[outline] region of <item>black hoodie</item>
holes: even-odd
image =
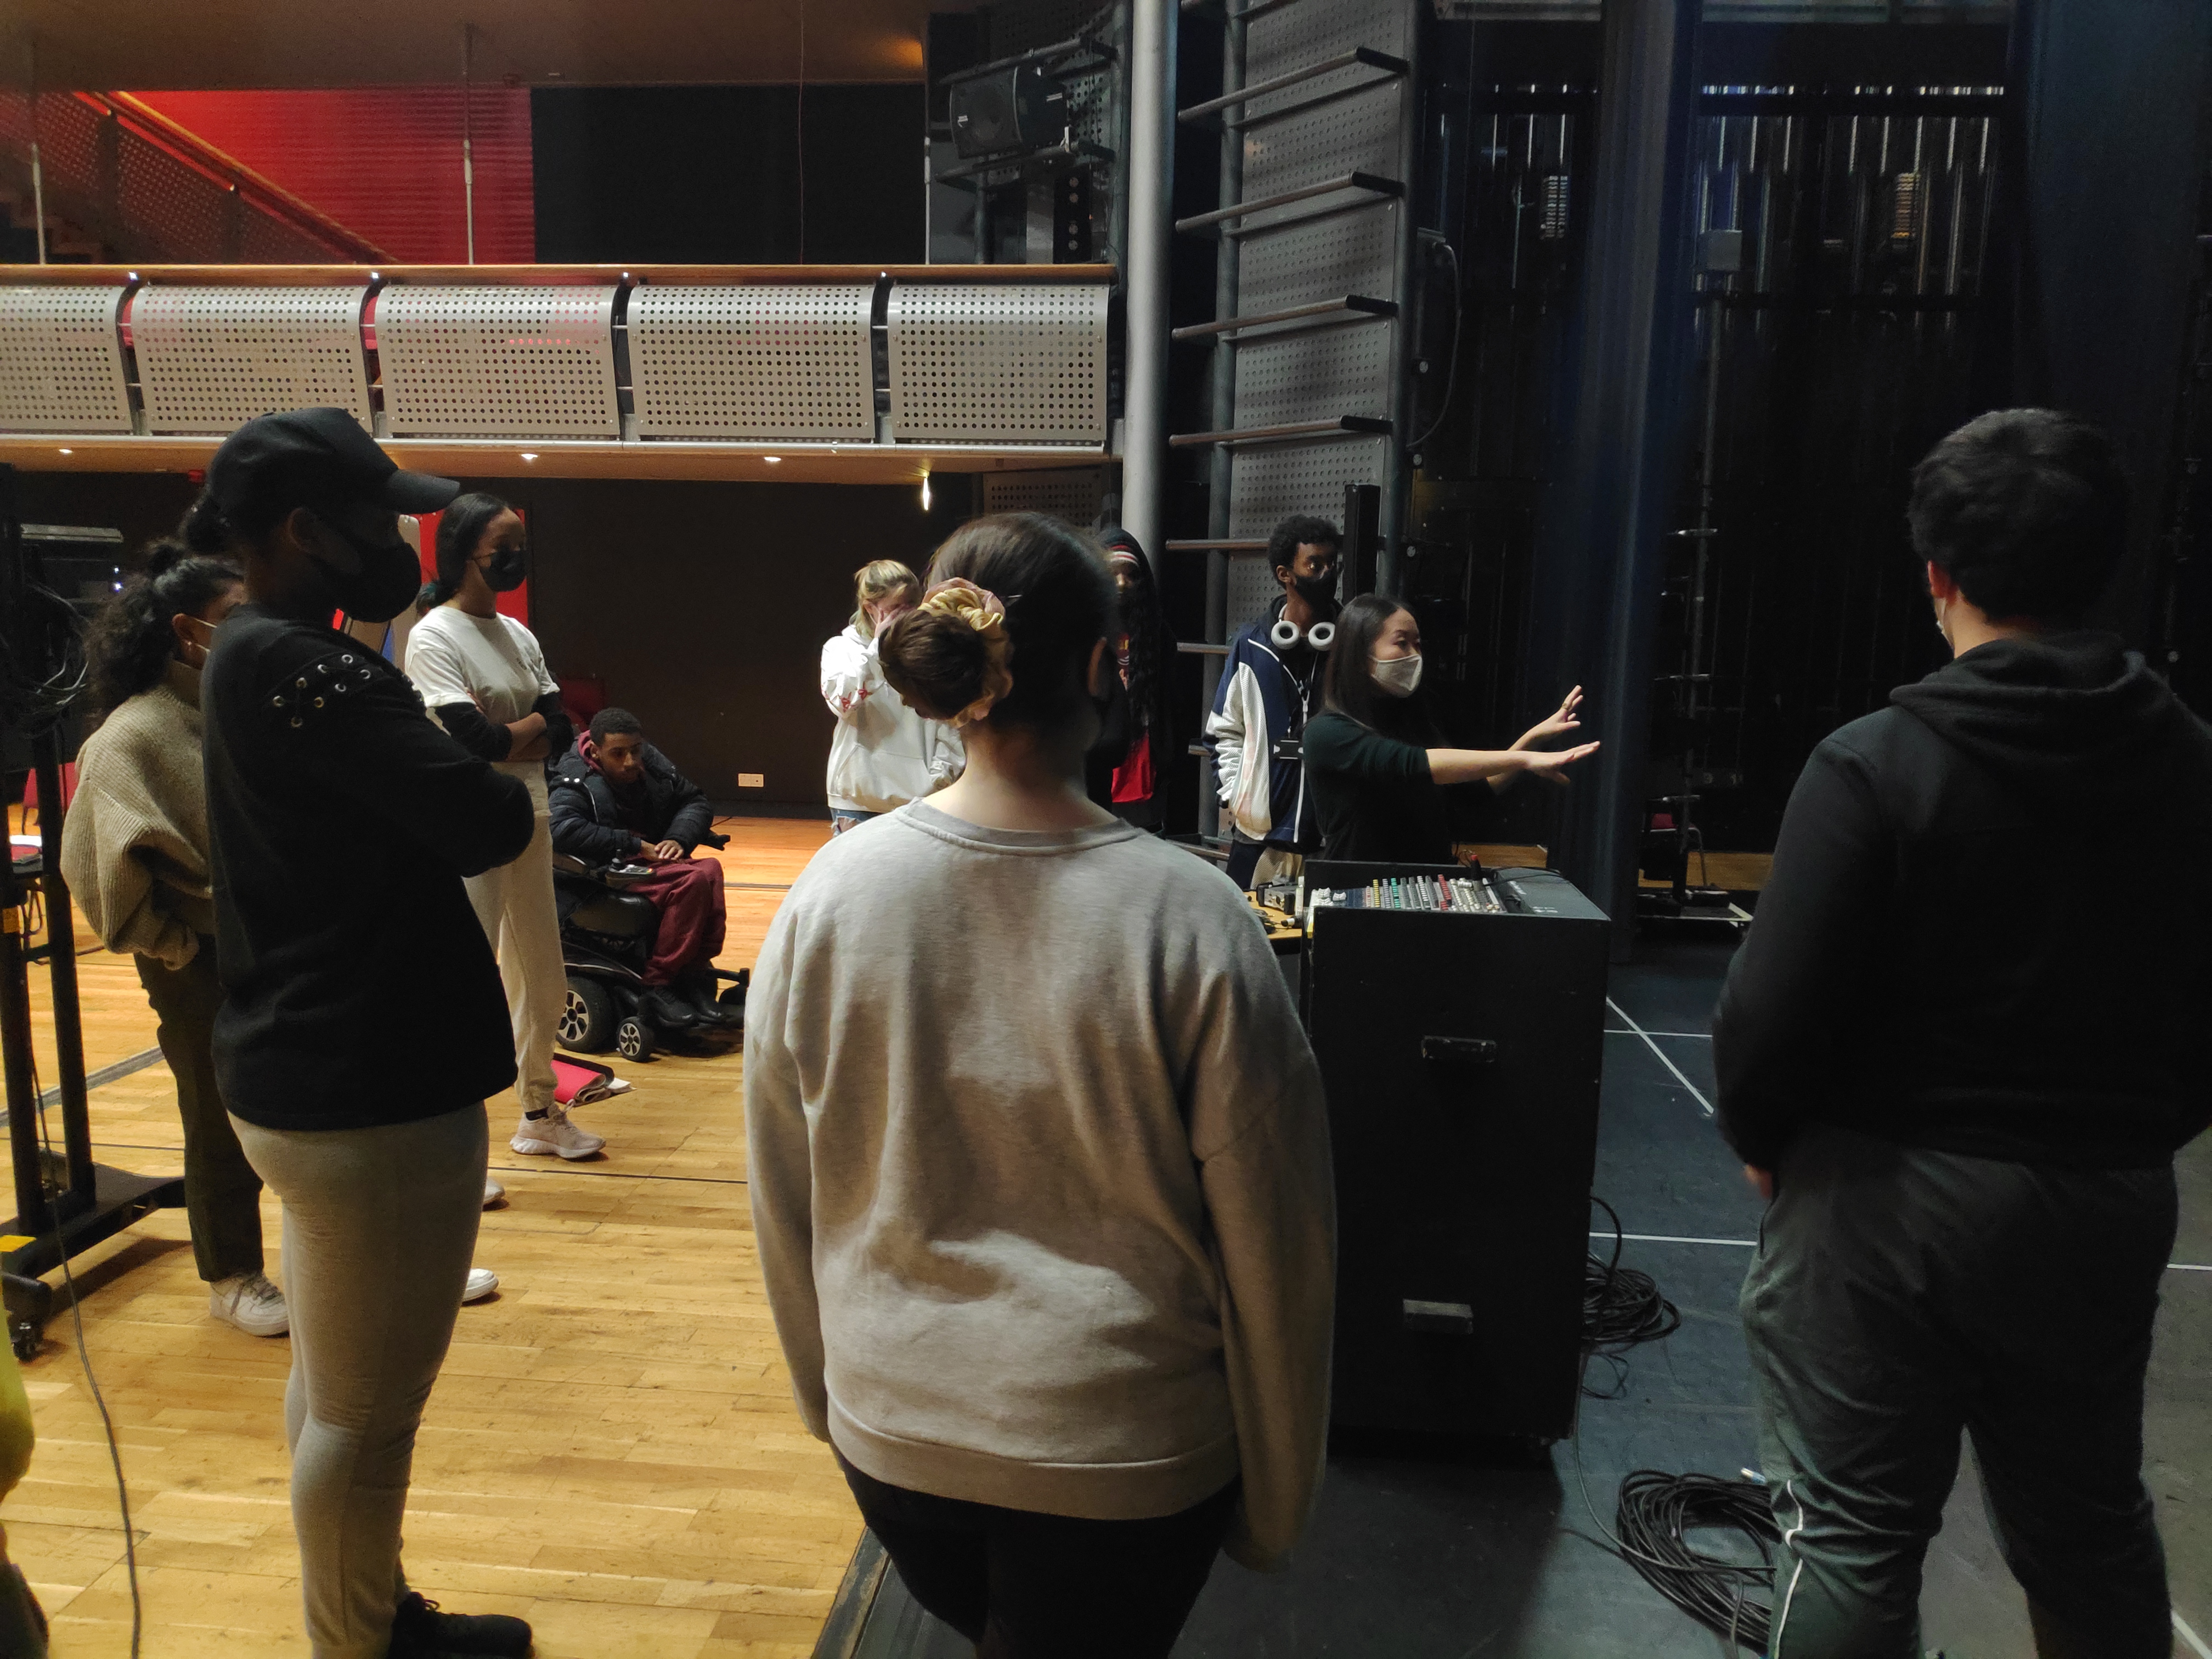
[[[1745,1161],[1770,1169],[1802,1122],[1819,1119],[1913,1146],[2025,1163],[2087,1168],[2155,1167],[2212,1121],[2212,733],[2114,636],[2075,633],[1990,642],[1892,696],[1893,706],[1842,727],[1816,750],[1793,792],[1755,924],[1730,970],[1713,1026],[1722,1131]]]

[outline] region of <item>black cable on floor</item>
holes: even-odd
[[[1590,1201],[1607,1213],[1614,1236],[1609,1257],[1587,1256],[1583,1308],[1583,1344],[1585,1355],[1605,1358],[1614,1366],[1614,1387],[1610,1390],[1589,1391],[1585,1380],[1583,1392],[1593,1398],[1618,1398],[1626,1384],[1626,1369],[1619,1356],[1630,1347],[1668,1337],[1680,1327],[1680,1311],[1662,1295],[1650,1274],[1620,1266],[1624,1244],[1623,1230],[1619,1216],[1607,1202],[1593,1194]]]
[[[1615,1529],[1627,1560],[1648,1583],[1688,1614],[1734,1644],[1761,1655],[1767,1650],[1771,1615],[1775,1551],[1781,1542],[1765,1487],[1751,1480],[1644,1469],[1626,1474],[1620,1485]],[[1756,1563],[1710,1554],[1691,1545],[1686,1534],[1696,1529],[1729,1529],[1743,1535],[1758,1554]]]
[[[53,1235],[65,1292],[69,1299],[76,1344],[82,1369],[101,1420],[118,1492],[131,1610],[130,1659],[140,1659],[143,1619],[130,1500],[112,1418],[96,1377],[87,1346],[80,1294],[73,1279],[58,1197],[49,1188],[49,1173],[58,1161],[47,1126],[45,1103],[33,1055],[31,1066],[31,1090],[41,1144],[43,1166],[38,1173],[41,1193],[53,1221]]]
[[[1578,1419],[1571,1446],[1578,1486],[1586,1508],[1610,1548],[1668,1600],[1734,1645],[1764,1654],[1770,1637],[1774,1550],[1781,1541],[1765,1486],[1753,1480],[1643,1469],[1628,1474],[1620,1484],[1614,1528],[1607,1529],[1590,1498],[1581,1461]],[[1609,1255],[1587,1257],[1583,1304],[1584,1396],[1617,1399],[1626,1392],[1626,1349],[1670,1335],[1681,1326],[1679,1310],[1661,1294],[1650,1275],[1620,1266],[1625,1240],[1620,1219],[1609,1204],[1592,1194],[1591,1200],[1612,1222],[1613,1244]],[[1714,1528],[1742,1533],[1759,1555],[1755,1562],[1706,1554],[1688,1543],[1687,1533]],[[1594,1391],[1587,1384],[1588,1361],[1602,1358],[1614,1368],[1614,1387]]]

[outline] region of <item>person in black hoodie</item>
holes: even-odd
[[[483,1100],[515,1079],[514,1050],[498,969],[462,881],[520,854],[533,830],[530,791],[438,730],[400,671],[329,623],[334,611],[371,623],[392,618],[413,599],[420,571],[396,514],[441,507],[459,491],[453,481],[398,471],[346,410],[323,407],[249,421],[218,447],[183,532],[194,551],[232,556],[244,570],[248,599],[217,627],[201,690],[218,971],[226,994],[210,1041],[220,1091],[250,1164],[283,1201],[283,1266],[293,1359],[284,1405],[306,1621],[314,1659],[428,1659],[455,1654],[526,1656],[532,1632],[519,1618],[448,1614],[405,1587],[399,1547],[416,1430],[457,1322],[477,1231],[489,1146]]]
[[[1953,661],[1819,745],[1793,793],[1756,921],[1729,973],[1713,1025],[1721,1129],[1771,1203],[1741,1302],[1762,1414],[1762,1456],[1782,1534],[1771,1652],[1779,1659],[1917,1656],[1920,1565],[1954,1480],[1961,1430],[1972,1436],[2000,1549],[2027,1594],[2039,1655],[2165,1659],[2172,1640],[2163,1553],[2141,1470],[2142,1394],[2160,1285],[2177,1224],[2173,1154],[2212,1121],[2212,734],[2118,638],[2080,626],[2122,550],[2128,490],[2110,441],[2074,416],[2021,409],[1985,415],[1943,440],[1916,470],[1909,522]]]

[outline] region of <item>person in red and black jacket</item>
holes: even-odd
[[[1162,773],[1176,757],[1175,728],[1168,694],[1176,646],[1163,614],[1152,572],[1139,541],[1126,530],[1108,531],[1102,540],[1117,594],[1112,640],[1119,672],[1105,709],[1100,738],[1086,760],[1086,792],[1094,801],[1132,824],[1158,831],[1163,823]]]

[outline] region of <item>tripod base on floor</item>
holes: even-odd
[[[30,1231],[21,1216],[5,1224],[5,1237],[0,1237],[0,1292],[3,1292],[8,1339],[18,1358],[28,1359],[36,1353],[46,1322],[56,1310],[57,1293],[40,1278],[158,1209],[182,1207],[185,1200],[182,1176],[145,1176],[95,1164],[94,1189],[88,1203],[65,1194],[58,1202],[64,1215],[58,1234],[50,1222]]]

